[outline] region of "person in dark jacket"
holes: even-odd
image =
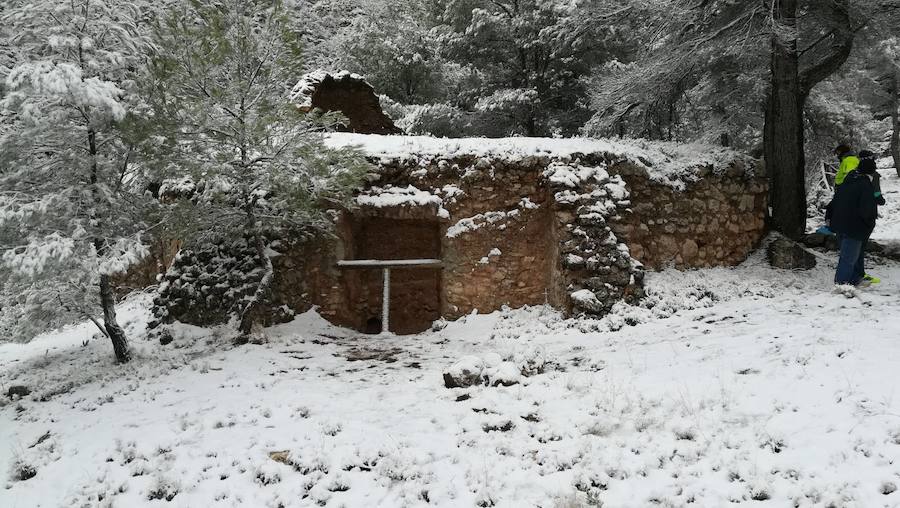
[[[862,172],[872,175],[873,180],[872,180],[876,202],[880,206],[884,206],[886,202],[882,194],[880,183],[880,175],[877,171],[875,155],[872,151],[864,150],[859,153],[860,162],[857,168]]]
[[[840,236],[840,255],[835,277],[835,284],[859,285],[865,279],[865,245],[874,228],[877,216],[877,205],[873,180],[874,169],[865,168],[864,170],[851,171],[836,191],[830,207],[831,228]]]

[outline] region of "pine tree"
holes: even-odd
[[[3,18],[5,89],[0,108],[0,229],[4,284],[8,299],[1,310],[9,332],[24,340],[43,330],[71,320],[90,318],[111,341],[118,362],[127,362],[130,358],[126,335],[117,321],[114,277],[147,254],[142,235],[148,228],[144,218],[154,203],[142,192],[140,167],[133,162],[138,140],[130,126],[139,123],[141,105],[135,81],[147,43],[139,24],[142,15],[132,3],[99,0],[18,0],[5,4]],[[94,310],[102,310],[102,320],[94,316]]]
[[[792,237],[799,237],[805,230],[806,215],[804,106],[814,87],[839,69],[851,53],[857,32],[874,17],[897,11],[897,0],[831,0],[827,1],[797,0],[714,0],[699,2],[684,1],[653,5],[656,38],[652,38],[645,54],[618,79],[607,82],[600,80],[594,103],[598,111],[591,123],[607,133],[617,124],[648,118],[665,127],[672,122],[681,123],[677,111],[693,104],[716,103],[727,105],[731,97],[740,107],[736,108],[748,115],[762,116],[762,146],[770,181],[770,200],[774,228]],[[757,99],[760,90],[765,90],[764,108],[760,111],[748,98]],[[716,123],[703,122],[691,131],[705,133],[707,128],[720,128]],[[657,137],[664,137],[672,130],[664,128],[645,129]]]
[[[446,77],[441,74],[446,64],[440,57],[437,42],[430,32],[419,6],[404,0],[388,0],[383,3],[374,2],[368,6],[367,16],[356,17],[342,32],[341,36],[336,38],[335,57],[340,58],[340,66],[363,73],[376,90],[403,104],[420,104],[441,99]]]
[[[266,297],[274,277],[269,245],[273,234],[301,235],[326,230],[333,224],[327,209],[347,205],[368,164],[354,151],[325,149],[319,134],[322,124],[300,113],[289,101],[291,87],[302,75],[302,55],[298,44],[301,35],[291,30],[282,3],[265,0],[196,1],[182,5],[167,16],[156,30],[152,85],[149,94],[154,105],[156,122],[171,148],[168,168],[177,168],[169,177],[189,175],[190,201],[188,240],[202,241],[217,237],[247,236],[265,273],[254,294],[239,314],[239,329],[248,333],[254,321],[255,312]]]
[[[618,26],[612,21],[623,3],[605,0],[549,1],[529,0],[470,0],[455,2],[429,2],[438,22],[433,30],[444,56],[470,74],[462,95],[470,104],[458,104],[482,113],[493,134],[523,134],[531,136],[553,134],[572,135],[587,119],[585,79],[592,68],[605,62],[617,54]]]
[[[870,88],[877,119],[891,119],[890,152],[897,172],[900,176],[900,37],[891,37],[879,42],[873,53],[870,65],[871,77]]]

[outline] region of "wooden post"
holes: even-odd
[[[382,334],[389,334],[389,318],[390,296],[390,268],[385,267],[383,270],[383,291],[382,314]]]

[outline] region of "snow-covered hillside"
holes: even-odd
[[[334,328],[312,313],[267,331],[268,344],[233,346],[223,331],[188,328],[167,347],[136,338],[134,362],[113,367],[108,344],[87,325],[75,326],[24,345],[0,345],[0,388],[25,384],[32,394],[0,406],[0,462],[6,470],[0,485],[0,507],[108,506],[446,506],[636,507],[653,506],[804,506],[867,507],[900,505],[900,408],[896,393],[900,359],[900,265],[885,262],[869,268],[886,282],[853,298],[831,292],[832,265],[801,273],[774,271],[757,255],[738,268],[651,274],[647,283],[651,293],[644,307],[622,307],[602,321],[564,321],[552,309],[536,308],[469,316],[441,330],[413,336],[379,338]],[[488,362],[509,359],[527,371],[518,385],[445,389],[441,372],[467,354]],[[147,298],[139,295],[122,306],[130,337],[138,337],[145,325]]]

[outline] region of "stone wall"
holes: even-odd
[[[449,318],[455,318],[473,311],[489,312],[504,306],[517,307],[549,303],[552,283],[550,275],[555,256],[551,225],[552,215],[545,202],[541,204],[534,208],[517,208],[483,211],[469,217],[478,228],[464,231],[448,238],[447,231],[453,234],[454,223],[444,232],[444,268],[443,272],[444,302],[443,315]]]
[[[746,168],[735,162],[730,168],[715,175],[710,167],[702,170],[699,179],[680,189],[648,179],[640,169],[628,164],[622,164],[610,170],[623,177],[631,194],[631,209],[619,217],[612,226],[614,232],[626,240],[632,256],[652,270],[672,266],[683,269],[735,265],[743,261],[758,244],[764,234],[768,187],[760,167]]]

